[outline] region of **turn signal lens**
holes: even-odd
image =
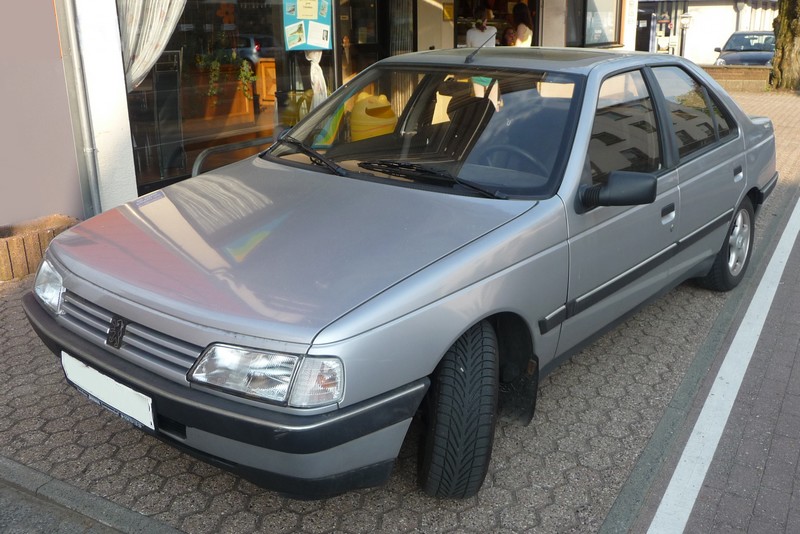
[[[313,358],[309,357],[303,359],[293,386],[289,404],[295,407],[313,407],[336,403],[342,400],[344,389],[344,372],[342,362],[337,358]]]

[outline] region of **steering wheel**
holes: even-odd
[[[495,155],[503,153],[507,153],[520,158],[532,165],[539,174],[546,177],[550,175],[550,170],[533,155],[518,147],[513,145],[498,144],[487,147],[478,157],[478,161],[482,164],[492,166],[494,162]]]

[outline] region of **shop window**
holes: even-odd
[[[489,7],[492,16],[485,23],[496,28],[496,46],[503,46],[507,44],[503,39],[506,30],[512,30],[516,27],[513,14],[514,6],[520,2],[528,5],[531,12],[533,27],[533,44],[538,45],[539,11],[539,0],[496,0],[492,2],[482,2],[459,0],[455,0],[454,7],[456,15],[455,22],[455,34],[454,41],[457,47],[466,47],[466,32],[475,25],[475,10],[479,7]],[[513,37],[511,43],[513,44]]]
[[[379,46],[378,7],[376,2],[367,0],[352,0],[340,3],[338,20],[342,51],[342,69],[341,74],[343,82],[347,82],[362,70],[378,60],[380,56]]]
[[[312,64],[300,46],[286,46],[287,28],[284,7],[289,4],[269,2],[188,0],[163,51],[148,74],[133,87],[129,87],[128,104],[134,150],[134,161],[139,192],[143,193],[189,176],[198,155],[206,149],[222,145],[235,146],[239,143],[264,138],[264,145],[223,153],[208,159],[204,166],[206,170],[243,158],[266,147],[270,139],[282,126],[295,124],[315,103],[313,86],[326,95],[333,89],[333,53],[324,49],[319,63],[326,84],[312,83]],[[328,18],[328,27],[314,34],[322,25],[304,30],[301,43],[311,43],[330,36],[330,2],[318,2]]]
[[[566,42],[567,46],[580,47],[608,46],[621,44],[621,26],[623,7],[621,0],[567,0],[567,31]]]

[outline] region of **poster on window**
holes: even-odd
[[[291,0],[284,2],[283,18],[286,46],[288,50],[328,50],[332,49],[331,34],[331,21],[330,0]]]

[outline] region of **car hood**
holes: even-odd
[[[131,301],[181,319],[213,328],[287,342],[310,343],[320,330],[349,311],[439,259],[523,213],[533,202],[486,199],[409,188],[292,168],[256,158],[162,189],[92,218],[61,234],[51,245],[51,254],[73,273]]]
[[[726,64],[731,65],[765,65],[772,60],[774,53],[770,51],[722,51],[719,56],[720,58],[725,60]]]

